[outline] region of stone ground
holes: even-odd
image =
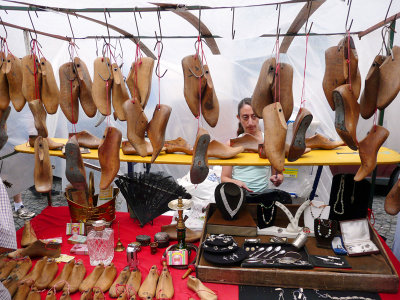
[[[383,189],[377,189],[377,193],[374,197],[373,206],[373,210],[375,218],[375,222],[374,226],[380,235],[387,239],[386,241],[389,247],[392,248],[396,228],[397,216],[388,215],[384,210],[384,202],[385,198]],[[22,193],[23,204],[30,210],[38,214],[46,207],[48,202],[47,197],[36,192],[33,186]],[[55,177],[53,183],[54,189],[52,192],[52,202],[53,206],[68,206],[67,202],[63,195],[61,188],[62,186],[60,178]],[[16,230],[24,226],[24,220],[18,218],[14,218]],[[12,206],[13,208],[13,201],[11,201]]]

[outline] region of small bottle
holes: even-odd
[[[106,224],[104,220],[100,220],[93,222],[93,229],[89,233],[87,237],[87,244],[91,266],[95,266],[101,263],[105,265],[110,264],[114,256],[114,234],[113,229],[105,227]]]

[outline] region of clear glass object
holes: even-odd
[[[87,243],[90,261],[91,266],[95,266],[101,263],[105,265],[110,264],[113,259],[114,255],[114,234],[113,229],[104,227],[106,224],[104,220],[98,220],[93,223],[93,229],[89,233],[87,237]]]

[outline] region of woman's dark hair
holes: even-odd
[[[238,105],[238,115],[240,119],[240,112],[241,108],[245,105],[250,105],[251,107],[251,98],[245,98],[241,100]],[[244,129],[239,120],[239,122],[237,132],[237,136],[238,136],[243,133],[244,133]]]

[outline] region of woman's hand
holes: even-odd
[[[250,189],[250,187],[249,189],[245,183],[239,180],[233,180],[233,183],[237,184],[240,187],[250,192],[252,192],[254,191]]]
[[[279,173],[275,175],[273,175],[270,177],[270,181],[274,184],[275,187],[277,187],[283,182],[283,178],[284,180],[283,174]]]

